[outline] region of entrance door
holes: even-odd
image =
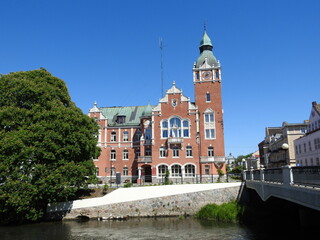
[[[144,167],[143,165],[145,176],[145,182],[152,182],[152,173],[151,166],[149,165],[145,165]]]

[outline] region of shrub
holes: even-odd
[[[225,203],[224,203],[220,205],[214,204],[209,204],[203,207],[197,212],[195,216],[200,219],[203,220],[213,220],[221,222],[238,222],[241,215],[242,215],[243,211],[243,207],[238,204],[234,201],[231,202]]]
[[[133,186],[134,185],[130,182],[127,183],[123,185],[125,186],[123,187],[128,188]]]

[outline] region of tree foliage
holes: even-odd
[[[53,76],[44,69],[31,71],[11,73],[6,75],[0,75],[0,223],[35,221],[44,217],[46,207],[48,203],[68,200],[74,197],[79,188],[85,188],[88,182],[95,180],[95,168],[91,159],[99,154],[99,150],[96,146],[97,142],[98,126],[95,121],[84,114],[71,100],[65,82]]]

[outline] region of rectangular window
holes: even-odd
[[[112,132],[111,135],[111,142],[116,142],[116,132]]]
[[[115,150],[111,150],[110,155],[110,160],[116,160],[116,151]]]
[[[145,156],[151,156],[152,154],[151,155],[151,150],[148,146],[145,150]]]
[[[188,157],[192,157],[192,147],[191,146],[187,146],[186,149],[186,156]]]
[[[211,100],[210,93],[207,92],[206,95],[206,102],[210,102]]]
[[[214,148],[212,147],[208,147],[208,155],[209,157],[213,157],[214,155]]]
[[[214,139],[215,137],[215,129],[206,129],[205,132],[205,138],[208,139]]]
[[[113,167],[111,167],[111,175],[113,175],[114,177],[115,173],[115,168]]]
[[[124,131],[123,134],[123,141],[126,142],[127,142],[129,138],[128,135],[128,131]]]
[[[209,165],[205,165],[205,175],[210,175],[210,166]]]
[[[124,167],[123,170],[123,176],[128,176],[128,167]]]
[[[179,157],[179,148],[175,147],[173,147],[173,157]]]
[[[212,113],[206,113],[205,116],[205,122],[208,123],[213,123],[214,121],[214,114]]]
[[[128,156],[128,150],[124,150],[123,153],[123,160],[128,160],[129,159]]]
[[[216,69],[215,74],[216,79],[219,79],[219,70],[217,70]]]
[[[166,156],[166,149],[163,147],[161,147],[159,153],[161,158],[167,157]]]
[[[167,138],[168,136],[168,130],[162,130],[162,138]]]

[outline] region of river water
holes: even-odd
[[[176,218],[143,218],[141,219],[130,219],[126,221],[102,221],[92,220],[85,222],[72,221],[54,222],[50,222],[8,227],[0,227],[0,239],[3,240],[30,240],[86,240],[93,239],[97,240],[101,239],[120,240],[141,240],[154,239],[158,240],[171,239],[184,239],[182,240],[192,239],[199,240],[204,239],[209,240],[213,239],[222,240],[231,240],[268,239],[289,239],[283,238],[277,233],[272,231],[272,229],[259,230],[236,224],[225,224],[207,221],[201,221],[191,218],[182,219]]]

